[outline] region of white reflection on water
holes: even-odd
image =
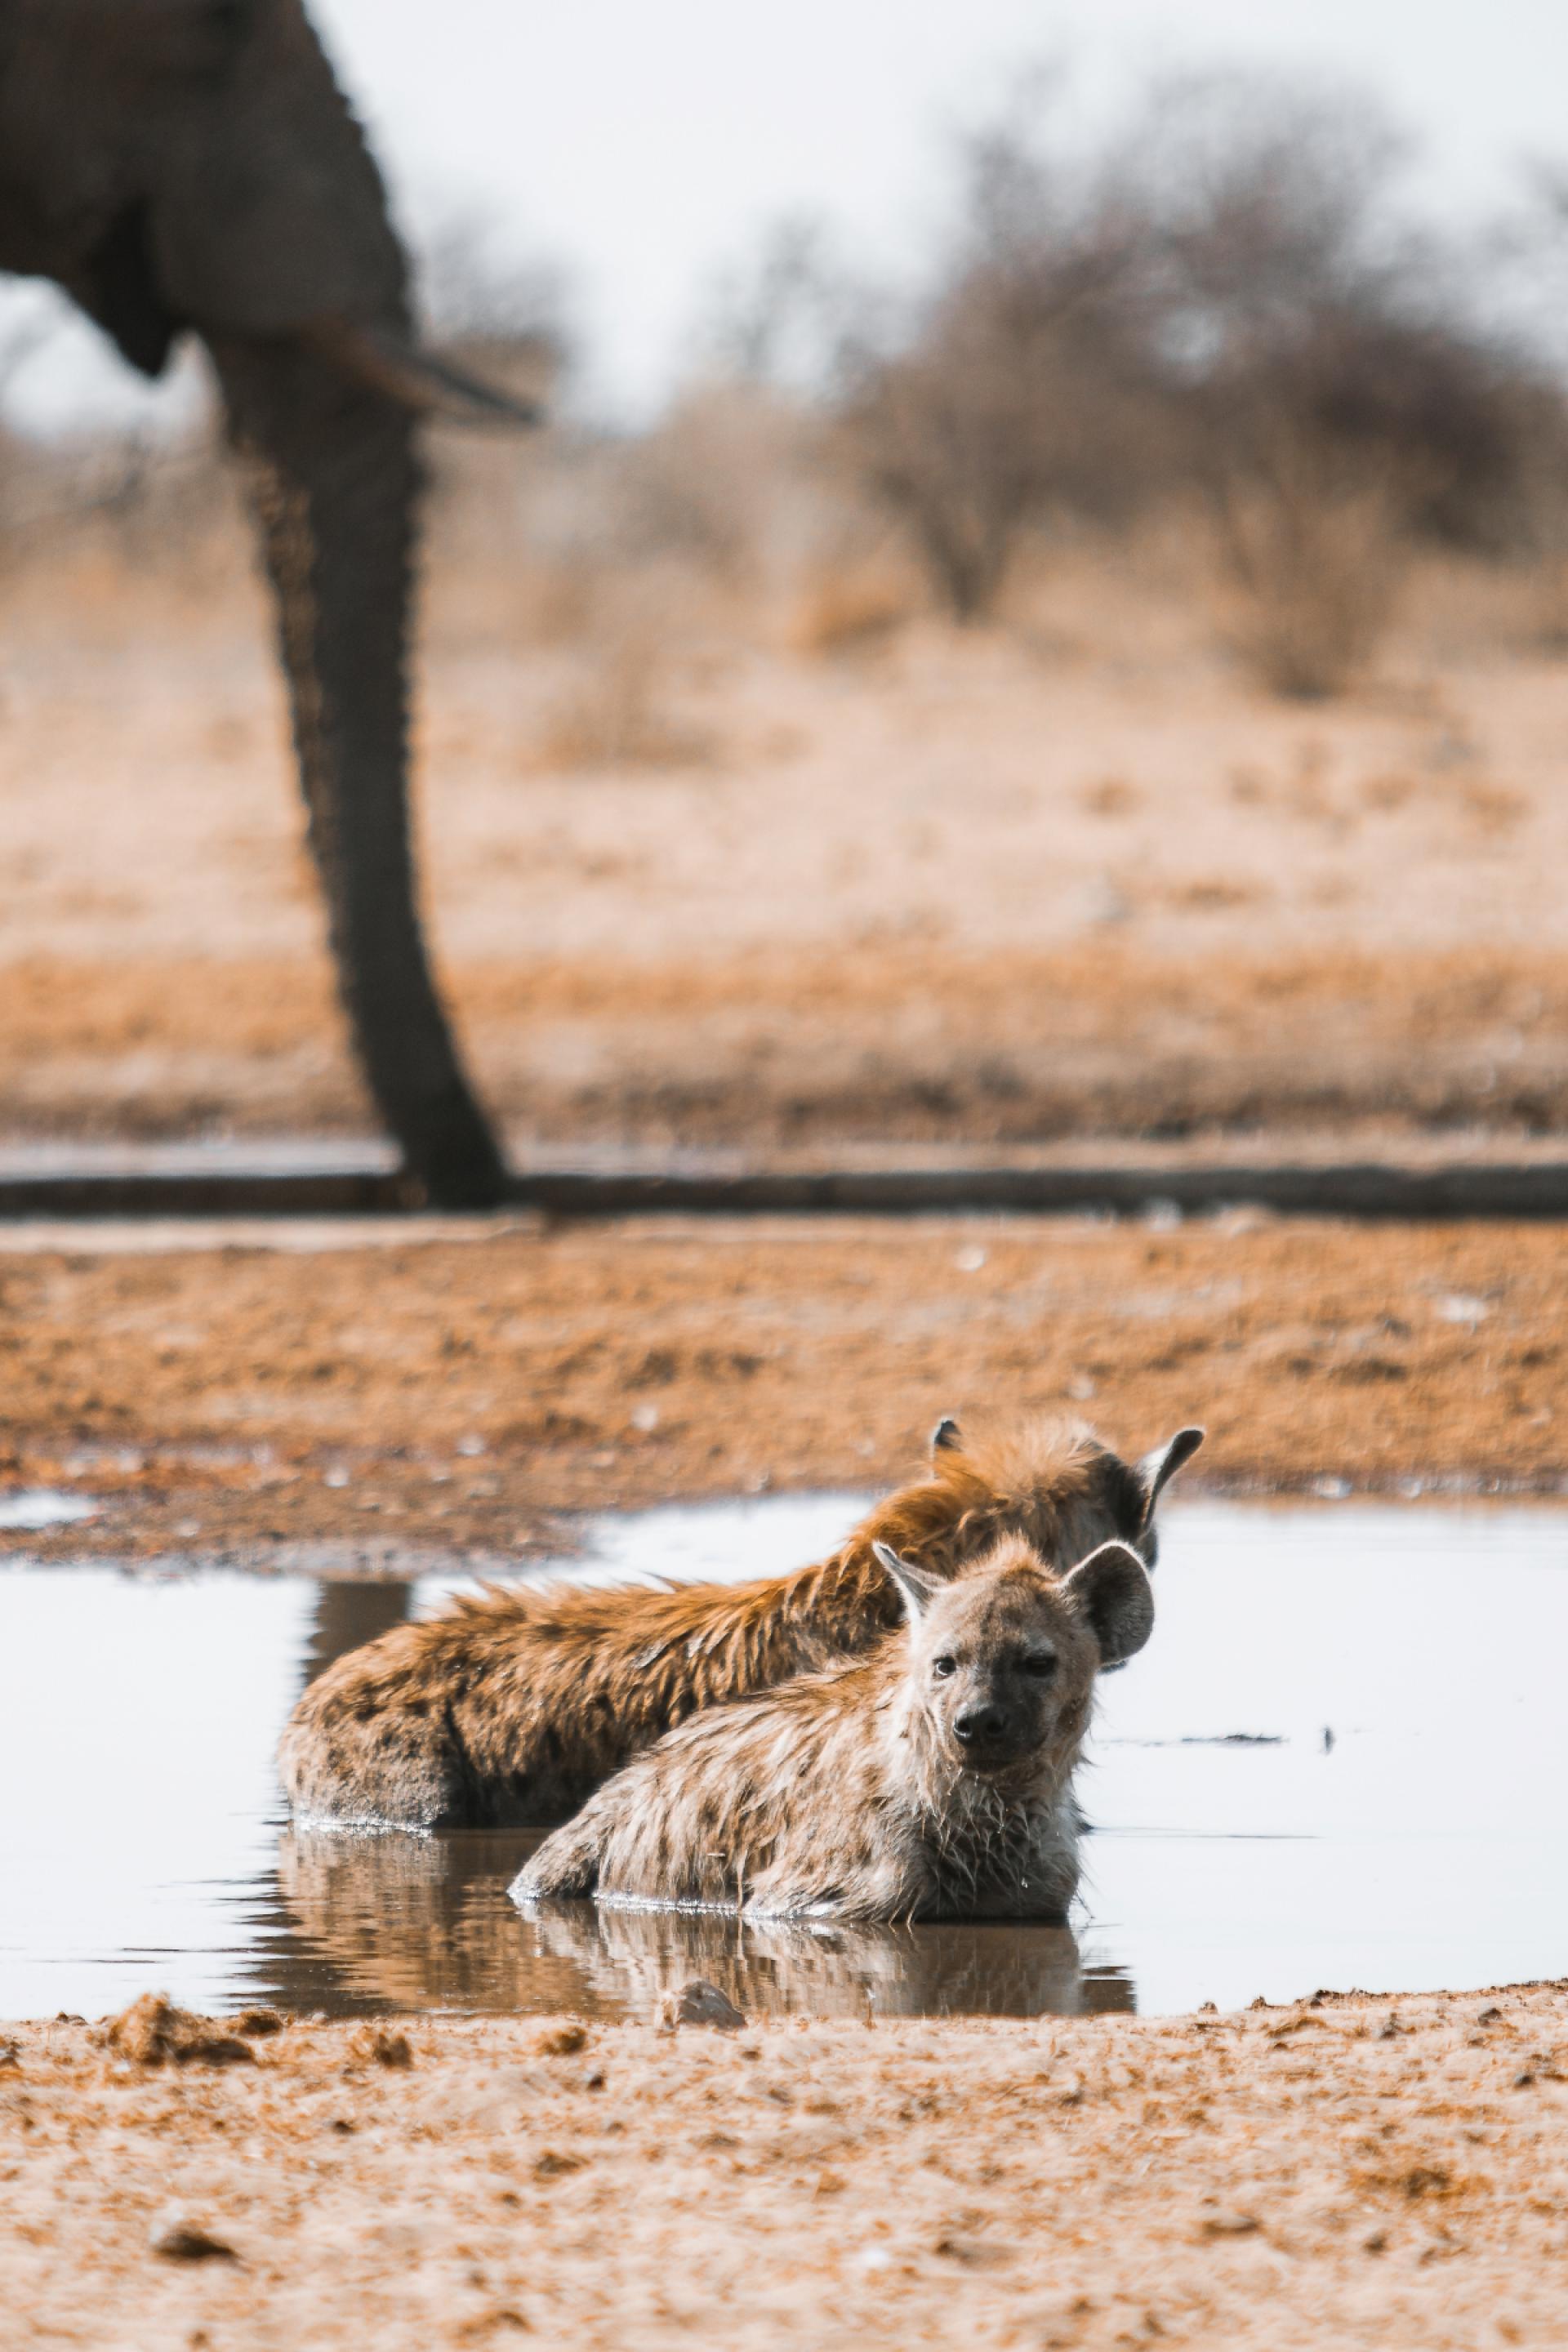
[[[1161,1612],[1150,1650],[1106,1685],[1084,1801],[1108,1832],[1090,1843],[1087,1952],[1110,1952],[1132,1972],[1144,2010],[1291,1998],[1318,1987],[1418,1990],[1568,1974],[1568,1875],[1563,1872],[1562,1792],[1568,1784],[1568,1714],[1562,1698],[1568,1648],[1568,1516],[1547,1510],[1365,1509],[1279,1512],[1201,1506],[1172,1512],[1156,1586]],[[1139,1746],[1237,1731],[1284,1735],[1279,1747]]]
[[[1568,1516],[1548,1510],[1289,1509],[1197,1505],[1166,1513],[1153,1643],[1107,1684],[1083,1798],[1101,1832],[1090,1840],[1079,1942],[1087,1966],[1131,1979],[1141,2010],[1288,1998],[1327,1985],[1411,1990],[1568,1973],[1568,1898],[1558,1817],[1568,1762],[1561,1661],[1568,1652]],[[587,1907],[574,1955],[536,1950],[503,1899],[519,1841],[340,1841],[335,1861],[280,1850],[271,1748],[324,1620],[321,1587],[224,1573],[173,1582],[103,1570],[19,1567],[0,1575],[0,2014],[98,2013],[155,1984],[201,2006],[270,1990],[308,2006],[377,2001],[548,2006],[581,1981],[609,2006],[630,1960],[598,1935]],[[756,1573],[820,1555],[855,1516],[857,1498],[814,1496],[659,1512],[598,1527],[594,1575]],[[857,1981],[880,1984],[888,2006],[918,2005],[940,1978],[943,2005],[979,2002],[989,1946],[973,1936],[959,1954],[929,1938],[858,1956]],[[768,2007],[821,2000],[822,1969],[795,1966],[778,1941],[734,1965],[767,1972]],[[1036,1975],[995,1945],[1016,1981],[1056,1985],[1066,1963],[1046,1953]],[[1278,1744],[1211,1745],[1243,1732]]]
[[[226,1574],[173,1582],[97,1569],[17,1569],[0,1574],[0,1781],[8,1792],[0,1830],[0,2015],[95,2014],[155,1985],[198,2004],[219,2001],[236,1972],[224,1893],[269,1868],[279,1805],[272,1748],[298,1684],[298,1663],[310,1631],[313,1586]]]
[[[637,1514],[603,1515],[585,1522],[584,1552],[535,1562],[530,1580],[563,1578],[577,1583],[605,1585],[628,1582],[721,1580],[784,1573],[831,1552],[870,1504],[870,1496],[852,1493],[814,1493],[657,1508]],[[455,1592],[477,1590],[478,1580],[444,1574],[420,1580],[415,1587],[418,1613],[426,1613]]]

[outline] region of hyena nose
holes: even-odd
[[[964,1745],[998,1738],[1006,1731],[1006,1719],[1003,1710],[994,1704],[966,1708],[953,1718],[953,1731],[957,1739]]]

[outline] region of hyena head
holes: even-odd
[[[1105,1540],[1117,1538],[1135,1549],[1151,1570],[1158,1558],[1155,1509],[1166,1486],[1205,1441],[1199,1426],[1180,1427],[1166,1442],[1131,1461],[1124,1460],[1083,1423],[1047,1418],[1027,1421],[967,1440],[955,1418],[943,1417],[931,1439],[933,1479],[958,1496],[973,1491],[976,1505],[997,1529],[1024,1536],[1049,1561],[1079,1560]]]
[[[1053,1759],[1069,1769],[1089,1720],[1096,1674],[1136,1654],[1147,1642],[1154,1621],[1152,1587],[1143,1561],[1131,1546],[1117,1539],[1103,1544],[1065,1576],[1054,1575],[1025,1539],[1008,1537],[952,1582],[938,1581],[880,1544],[877,1556],[901,1592],[909,1616],[908,1719],[924,1728],[922,1746],[961,1770],[994,1780],[1019,1777]]]

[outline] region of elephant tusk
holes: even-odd
[[[300,331],[300,339],[339,371],[414,412],[459,424],[532,427],[544,423],[544,411],[539,403],[515,397],[374,326],[335,319],[314,322]]]

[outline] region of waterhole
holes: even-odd
[[[1081,1897],[1068,1928],[982,1925],[831,1932],[575,1905],[521,1918],[505,1891],[537,1837],[525,1831],[421,1836],[314,1831],[288,1823],[271,1764],[276,1734],[304,1679],[336,1654],[445,1597],[452,1580],[396,1585],[16,1564],[0,1573],[0,2015],[100,2014],[153,1987],[202,2009],[263,1999],[300,2011],[459,2010],[647,2016],[662,1990],[701,1974],[753,2013],[1014,2014],[1122,2007],[1165,2012],[1334,1989],[1455,1989],[1568,1974],[1568,1892],[1559,1818],[1568,1761],[1562,1660],[1568,1654],[1568,1514],[1543,1509],[1176,1506],[1164,1515],[1154,1640],[1123,1672],[1106,1679],[1079,1794],[1091,1822]],[[660,1511],[594,1525],[573,1575],[754,1573],[817,1558],[858,1515],[859,1497],[817,1496]]]

